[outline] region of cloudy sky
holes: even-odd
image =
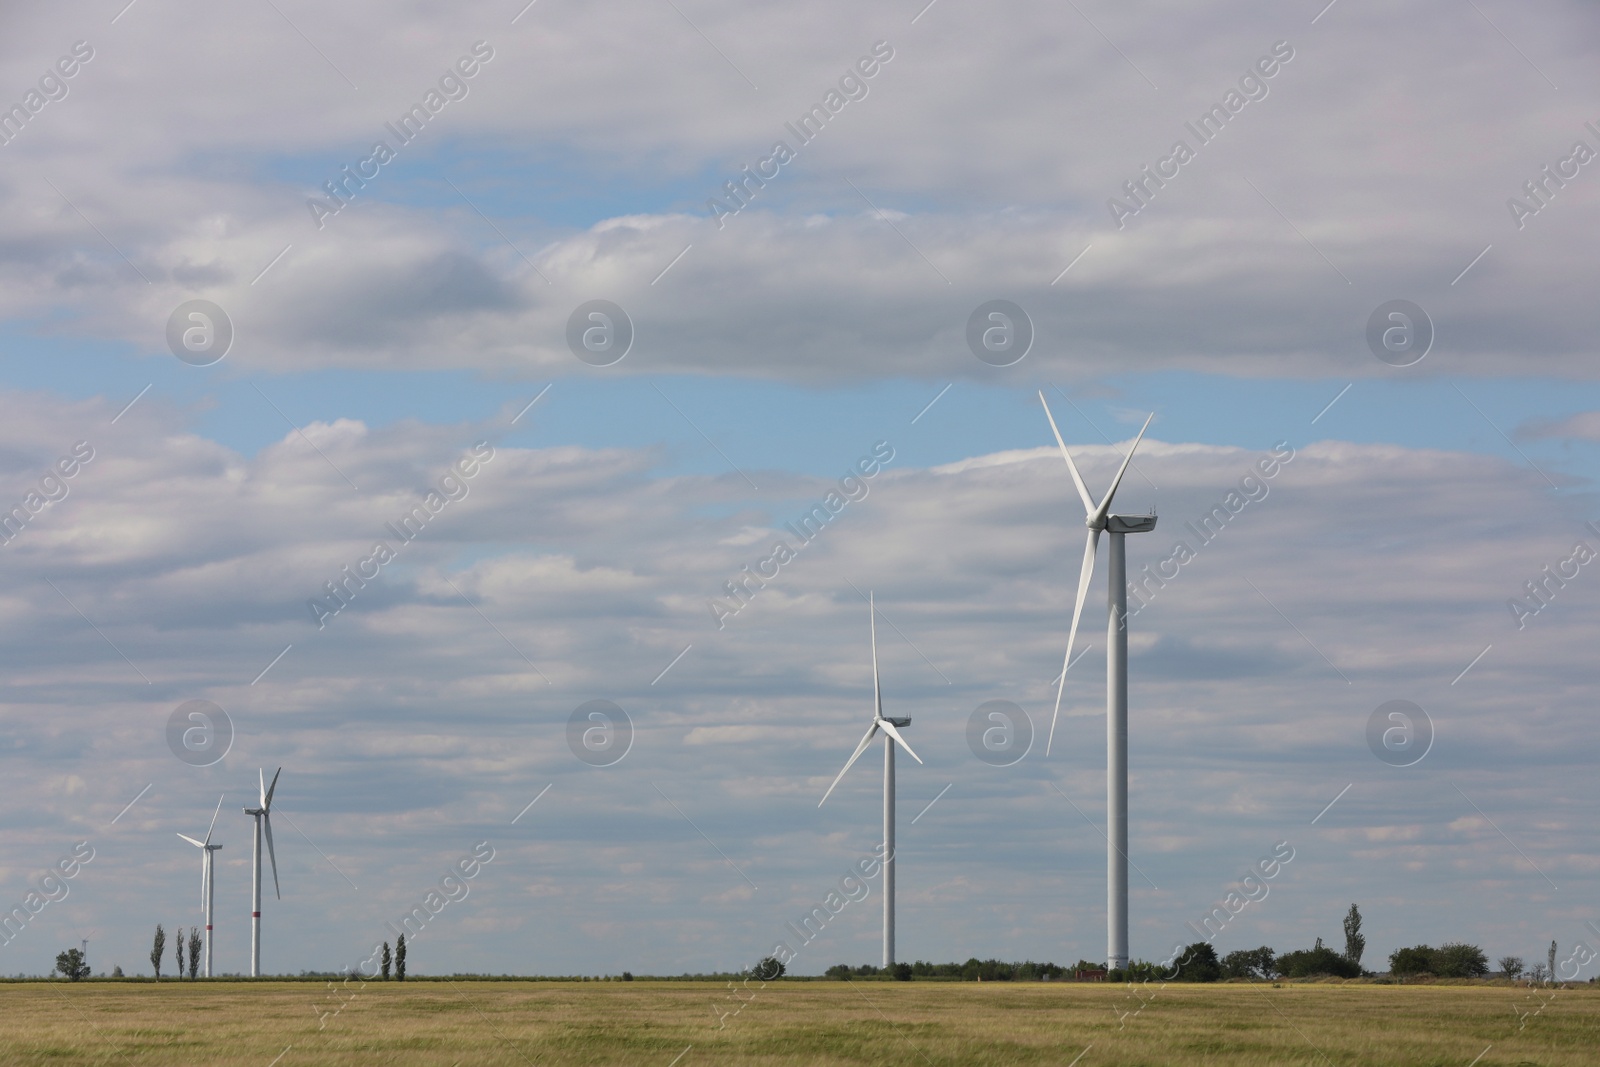
[[[199,853],[174,835],[203,833],[218,802],[216,969],[249,969],[249,818],[260,768],[283,768],[273,811],[282,898],[263,903],[265,971],[352,966],[482,841],[494,856],[413,941],[416,972],[673,973],[743,968],[768,952],[879,838],[881,775],[874,753],[817,805],[871,717],[868,592],[876,597],[884,701],[925,763],[899,762],[899,957],[1105,959],[1104,571],[1099,572],[1050,756],[1044,752],[1081,552],[1081,508],[1035,394],[1044,391],[1092,489],[1102,492],[1146,414],[1156,415],[1116,502],[1161,524],[1129,541],[1130,573],[1184,556],[1148,584],[1131,630],[1132,953],[1157,960],[1281,841],[1294,859],[1215,939],[1219,949],[1342,944],[1341,915],[1360,902],[1372,967],[1401,945],[1462,939],[1534,959],[1551,940],[1600,948],[1591,683],[1600,622],[1600,502],[1594,234],[1600,222],[1600,68],[1592,4],[1448,3],[818,3],[780,8],[693,0],[422,3],[7,3],[0,22],[0,499],[4,667],[0,904],[18,908],[80,841],[94,853],[0,948],[0,973],[40,973],[85,936],[94,967],[146,973],[152,927],[199,924]],[[795,971],[878,960],[879,885],[797,953]],[[829,526],[741,604],[725,591],[866,460]],[[1019,705],[1035,743],[1005,767],[968,743],[976,709],[994,699]],[[1367,740],[1388,701],[1411,701],[1417,746],[1403,759]],[[583,748],[588,701],[620,707],[610,751]],[[215,703],[213,747],[184,748],[187,701]],[[1188,528],[1220,505],[1230,521],[1206,540]],[[988,337],[985,304],[1017,309]]]

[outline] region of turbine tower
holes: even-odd
[[[1124,535],[1153,531],[1157,516],[1125,516],[1109,514],[1113,497],[1153,416],[1147,418],[1104,497],[1095,505],[1069,453],[1041,391],[1039,397],[1084,508],[1087,537],[1067,649],[1046,749],[1049,755],[1079,620],[1092,577],[1101,532],[1109,533],[1107,664],[1107,851],[1108,873],[1107,906],[1108,937],[1107,968],[1125,971],[1129,960],[1128,928],[1127,785],[1127,590]]]
[[[204,976],[208,978],[212,976],[213,938],[213,907],[214,895],[213,872],[213,853],[221,848],[222,844],[211,844],[211,837],[225,794],[219,801],[204,840],[200,841],[181,833],[176,836],[202,849],[202,893],[201,904],[204,914],[205,936]]]
[[[851,766],[857,761],[880,731],[884,733],[884,848],[883,869],[884,913],[882,965],[886,969],[893,964],[895,951],[894,892],[895,880],[895,743],[899,744],[918,764],[923,763],[898,731],[909,726],[910,718],[887,718],[883,714],[875,640],[875,606],[869,592],[869,609],[871,616],[871,642],[874,688],[873,720],[868,730],[819,803],[819,809]]]
[[[260,773],[260,806],[254,809],[248,808],[243,809],[245,814],[255,818],[253,848],[251,977],[260,977],[261,847],[264,833],[274,880],[275,894],[281,899],[270,825],[270,805],[277,781],[281,771],[281,766],[275,773],[273,782],[270,787],[264,781],[264,769]]]

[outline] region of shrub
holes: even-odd
[[[769,981],[783,977],[786,971],[785,963],[774,957],[769,956],[763,958],[757,963],[752,972],[753,976],[763,981]]]
[[[901,962],[893,965],[892,970],[892,977],[897,981],[911,981],[913,972],[910,963]]]
[[[1284,977],[1297,978],[1320,976],[1332,976],[1344,978],[1359,978],[1362,973],[1360,966],[1341,954],[1322,945],[1320,939],[1312,949],[1289,952],[1276,958],[1275,967]]]

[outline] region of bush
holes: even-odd
[[[785,964],[781,961],[774,957],[768,956],[760,960],[752,970],[753,976],[763,981],[769,981],[783,977],[786,972]]]
[[[892,977],[897,981],[911,981],[913,972],[910,963],[901,962],[893,965],[892,970]]]
[[[1486,955],[1479,946],[1453,941],[1438,948],[1422,945],[1399,949],[1390,956],[1390,971],[1397,975],[1411,975],[1424,974],[1448,978],[1482,977],[1489,973],[1489,964]]]
[[[1332,976],[1344,978],[1355,978],[1363,975],[1360,966],[1341,954],[1322,945],[1319,938],[1318,944],[1310,949],[1290,952],[1278,957],[1275,962],[1276,970],[1285,977],[1296,978],[1319,976]]]

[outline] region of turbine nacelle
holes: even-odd
[[[1112,515],[1108,516],[1105,528],[1108,532],[1127,534],[1149,532],[1154,531],[1158,517],[1152,514],[1144,516],[1132,516]]]

